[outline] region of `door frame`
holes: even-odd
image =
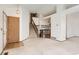
[[[3,33],[3,48],[5,48],[7,44],[7,31],[6,32],[6,35],[4,31],[4,25],[5,27],[4,22],[5,24],[4,15],[6,16],[6,30],[7,30],[7,14],[3,11],[2,14],[3,12],[3,22],[2,23],[3,27],[2,31],[3,31],[2,35]],[[6,36],[6,42],[4,47],[4,36],[5,38],[4,33]]]

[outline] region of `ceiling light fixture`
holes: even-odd
[[[19,5],[17,5],[16,14],[18,15],[20,13],[19,9]]]

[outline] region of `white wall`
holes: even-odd
[[[17,6],[18,5],[12,5],[14,4],[10,5],[4,4],[2,5],[0,5],[0,9],[1,8],[6,12],[7,16],[14,16],[18,17],[19,15],[16,14]]]
[[[28,10],[24,7],[22,5],[21,9],[21,13],[20,22],[20,41],[21,41],[28,38],[29,36],[29,28],[30,18],[30,14]]]
[[[55,37],[56,38],[57,27],[56,20],[56,14],[53,14],[51,17],[51,37]]]
[[[13,16],[18,17],[20,16],[16,14],[16,9],[18,8],[14,7],[9,7],[11,8],[5,8],[4,10],[8,16]]]
[[[65,8],[65,6],[63,5],[57,5],[56,20],[56,28],[57,26],[56,30],[57,28],[56,35],[56,40],[61,41],[67,40],[66,39],[66,13],[64,12]]]
[[[66,17],[64,12],[62,13],[58,14],[60,15],[54,14],[51,16],[51,37],[55,37],[57,41],[58,40],[61,41],[65,40],[66,32]]]
[[[2,21],[2,10],[0,8],[0,54],[2,52],[3,48],[3,31],[1,29],[3,28]]]
[[[67,38],[74,36],[79,36],[79,12],[75,12],[75,13],[68,14],[67,17]]]

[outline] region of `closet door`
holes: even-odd
[[[19,42],[19,17],[8,16],[8,34],[7,37],[8,35],[7,40],[8,43]]]

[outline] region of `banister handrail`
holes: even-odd
[[[34,22],[32,24],[34,28],[37,35],[38,35],[38,30],[37,26],[32,18],[32,22]]]

